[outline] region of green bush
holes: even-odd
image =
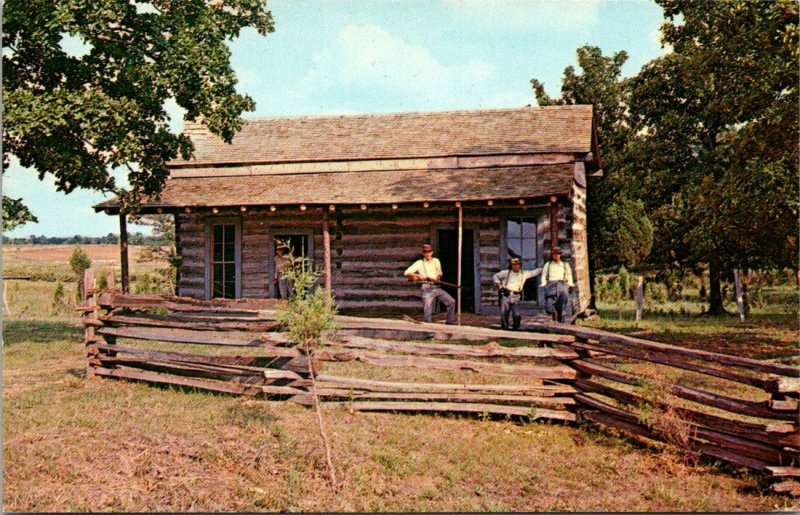
[[[659,304],[664,303],[669,299],[669,293],[667,287],[663,284],[659,282],[647,282],[645,285],[645,299]]]
[[[75,247],[70,257],[69,263],[72,270],[75,274],[78,287],[76,290],[76,300],[79,301],[82,299],[83,279],[84,272],[91,267],[91,260],[86,253],[81,247]]]
[[[631,275],[624,266],[621,266],[618,272],[618,279],[620,286],[622,294],[622,299],[630,299],[634,297],[631,293],[632,291],[632,277]]]
[[[595,293],[598,300],[605,302],[617,302],[623,299],[623,292],[621,282],[618,278],[612,276],[604,278],[598,280]]]
[[[684,283],[686,278],[677,270],[668,270],[660,274],[662,278],[667,291],[668,300],[675,302],[676,301],[681,300],[686,286]],[[689,280],[689,286],[691,286],[691,282]]]
[[[81,247],[75,247],[70,258],[69,263],[72,270],[77,276],[81,278],[85,270],[91,267],[91,260],[86,253]]]
[[[131,277],[131,293],[138,294],[152,293],[157,294],[170,294],[174,293],[174,269],[170,268],[156,270],[152,272],[144,272]]]
[[[98,278],[97,279],[97,287],[100,289],[107,289],[108,285],[106,276],[107,272],[104,268],[100,273]]]
[[[290,341],[301,346],[308,352],[320,345],[323,337],[335,331],[334,317],[337,311],[333,297],[322,288],[316,287],[316,283],[321,274],[312,269],[306,258],[296,258],[292,266],[283,275],[293,281],[293,295],[289,298],[285,309],[279,310],[278,319],[287,329]]]
[[[66,295],[64,285],[62,281],[58,281],[55,288],[53,293],[53,297],[51,305],[53,314],[57,314],[63,311],[68,307],[66,299]]]

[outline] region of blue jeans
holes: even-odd
[[[567,281],[558,281],[546,284],[546,313],[554,315],[554,320],[560,322],[564,322],[564,316],[569,299],[569,287]]]
[[[423,284],[422,289],[424,322],[432,322],[432,318],[435,301],[438,299],[447,309],[447,324],[451,324],[454,322],[455,300],[446,292],[441,288],[432,284]]]
[[[507,296],[501,295],[501,325],[502,329],[509,329],[509,312],[513,321],[513,329],[518,330],[520,326],[521,316],[519,313],[519,303],[521,298],[521,294],[517,292],[512,292]]]

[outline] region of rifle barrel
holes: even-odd
[[[435,284],[439,284],[456,288],[463,288],[463,286],[460,286],[452,283],[446,282],[439,280],[432,280]]]

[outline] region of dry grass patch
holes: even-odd
[[[344,408],[326,409],[326,418],[342,488],[336,493],[329,488],[312,410],[295,405],[110,380],[86,380],[81,377],[84,365],[79,329],[56,322],[31,333],[24,329],[31,323],[20,321],[7,325],[3,377],[4,425],[4,509],[8,511],[279,511],[661,511],[665,510],[764,511],[786,502],[755,490],[753,478],[705,465],[688,466],[605,430],[586,432],[583,428],[462,417],[351,412]],[[422,371],[419,380],[434,372]]]

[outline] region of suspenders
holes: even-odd
[[[545,265],[547,268],[546,279],[546,283],[550,282],[551,265],[552,261],[550,261]],[[563,281],[567,281],[567,269],[566,264],[563,265]]]

